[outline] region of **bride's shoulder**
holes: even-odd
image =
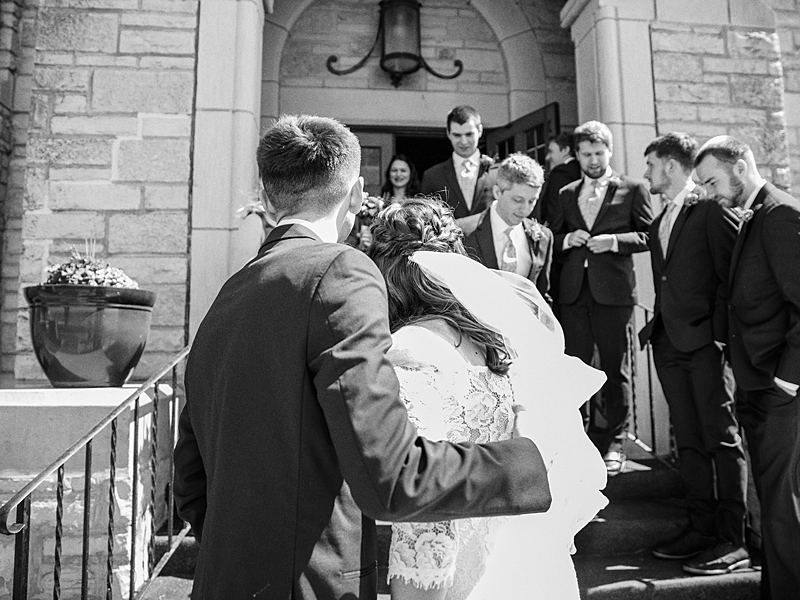
[[[401,327],[392,336],[393,343],[389,353],[390,360],[397,366],[423,366],[430,365],[442,369],[463,367],[463,360],[451,341],[452,329],[445,321],[438,319],[432,319]]]

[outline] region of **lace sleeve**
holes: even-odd
[[[412,583],[424,589],[448,587],[453,584],[458,546],[457,529],[451,521],[428,523],[393,523],[390,549],[388,578],[400,578],[407,583]],[[395,367],[400,384],[400,395],[408,410],[410,419],[417,427],[420,434],[430,439],[447,439],[447,424],[443,413],[446,400],[436,384],[441,375],[436,367]]]

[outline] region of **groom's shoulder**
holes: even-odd
[[[380,273],[373,261],[367,257],[365,253],[345,244],[323,242],[315,240],[306,240],[285,250],[276,245],[274,253],[268,250],[263,256],[260,266],[265,272],[273,275],[304,279],[308,278],[321,280],[325,279],[354,277],[360,274],[366,274],[371,277],[382,280]]]

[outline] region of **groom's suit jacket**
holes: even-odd
[[[483,213],[457,220],[465,235],[464,245],[469,255],[477,260],[489,269],[499,269],[492,230],[490,214],[490,209],[486,209]],[[532,260],[531,269],[526,276],[537,288],[543,296],[547,297],[550,285],[549,277],[553,251],[553,236],[549,229],[540,225],[541,239],[535,242],[526,234]],[[524,219],[523,225],[526,229],[537,225],[532,219]]]
[[[727,305],[730,262],[737,231],[738,219],[732,211],[711,200],[700,200],[684,203],[672,227],[666,256],[664,256],[659,236],[659,230],[664,215],[663,211],[652,223],[649,234],[649,245],[656,296],[653,317],[640,332],[639,337],[642,347],[649,340],[656,326],[663,326],[673,346],[683,352],[692,352],[716,341],[727,343],[728,323]]]
[[[453,214],[456,219],[480,213],[488,207],[493,201],[492,188],[495,181],[495,169],[493,169],[493,161],[488,155],[480,155],[478,174],[471,208],[467,207],[459,182],[452,156],[446,160],[427,169],[423,174],[420,190],[421,195],[439,195],[453,210]]]
[[[559,202],[550,216],[550,226],[555,236],[554,255],[565,257],[557,301],[563,304],[571,304],[577,300],[583,281],[585,268],[593,300],[601,304],[623,306],[636,305],[636,283],[632,253],[647,251],[648,230],[653,218],[649,192],[642,182],[613,173],[601,206],[592,227],[588,228],[580,209],[578,201],[583,183],[583,178],[573,182],[561,189]],[[563,250],[563,242],[566,234],[580,229],[587,231],[593,236],[604,234],[616,234],[618,241],[619,252],[592,253],[585,245]]]
[[[760,390],[772,388],[774,377],[800,385],[800,201],[767,182],[758,193],[754,201],[752,219],[744,223],[733,250],[729,278],[729,328],[731,362],[738,387],[747,390]]]
[[[549,493],[544,466],[535,444],[524,438],[486,445],[433,443],[418,437],[398,393],[398,381],[385,354],[390,346],[386,291],[381,273],[363,253],[344,245],[324,243],[302,225],[283,225],[272,231],[254,259],[226,282],[199,328],[185,369],[186,405],[180,420],[180,438],[175,450],[175,491],[179,514],[191,524],[200,543],[192,597],[196,600],[237,600],[246,598],[372,600],[376,597],[376,529],[373,519],[424,521],[488,514],[515,514],[548,509]]]

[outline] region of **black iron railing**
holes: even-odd
[[[133,456],[131,464],[132,475],[130,537],[129,581],[128,598],[133,600],[142,596],[151,582],[160,572],[189,530],[187,524],[174,536],[173,488],[172,484],[174,469],[171,446],[168,452],[168,467],[165,503],[167,550],[158,563],[154,565],[156,529],[156,491],[159,409],[161,404],[167,404],[172,447],[176,443],[179,404],[178,365],[188,356],[188,345],[166,365],[135,390],[120,404],[46,468],[37,475],[0,508],[0,534],[15,536],[12,600],[26,600],[28,596],[28,578],[31,559],[31,506],[33,493],[56,472],[56,506],[54,538],[53,600],[60,600],[61,596],[65,463],[84,449],[84,476],[80,599],[85,600],[89,598],[91,516],[93,489],[93,462],[94,442],[101,432],[110,430],[108,504],[106,536],[105,587],[105,600],[113,599],[115,558],[115,523],[117,500],[117,484],[116,479],[118,418],[132,408],[133,439],[131,443]],[[139,515],[140,443],[141,397],[152,393],[152,411],[149,426],[150,457],[145,467],[148,472],[150,492],[146,508],[149,518],[149,532],[147,544],[147,574],[137,590],[137,570]],[[15,512],[15,521],[9,524],[8,519]],[[162,392],[168,386],[169,394]]]

